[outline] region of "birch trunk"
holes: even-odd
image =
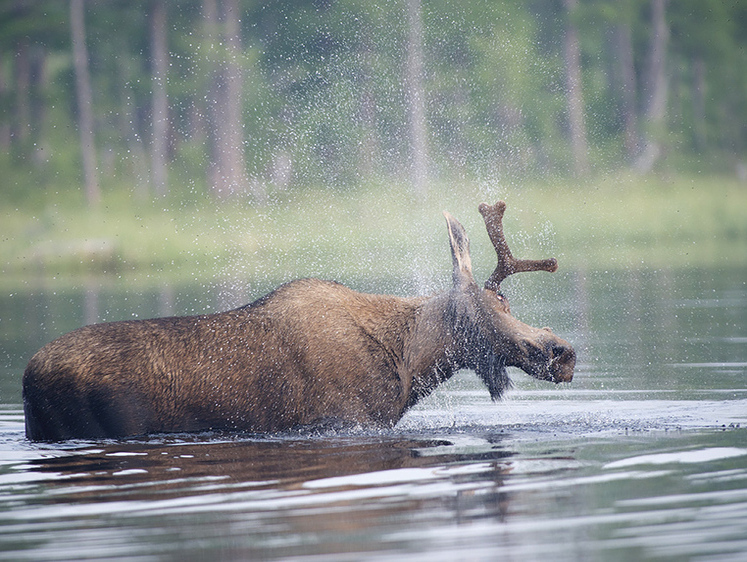
[[[71,0],[70,5],[71,27],[76,85],[76,93],[79,116],[79,129],[86,197],[89,206],[94,206],[98,204],[101,198],[97,175],[97,166],[96,151],[94,139],[92,97],[87,48],[86,47],[84,16],[84,0]]]
[[[420,198],[424,197],[427,189],[428,175],[428,158],[427,133],[425,107],[425,96],[423,84],[423,31],[421,15],[421,0],[406,0],[408,33],[407,42],[407,54],[405,78],[407,107],[409,120],[410,162],[410,168],[411,180],[416,197]]]
[[[572,17],[578,5],[577,0],[564,0],[564,5],[566,12],[566,30],[564,42],[564,57],[566,72],[566,92],[574,172],[578,176],[586,175],[589,171],[588,147],[584,115],[584,106],[581,76],[581,63],[578,33]]]
[[[632,31],[629,22],[617,24],[614,30],[614,43],[617,54],[617,72],[620,78],[621,100],[621,110],[624,132],[624,145],[626,155],[630,163],[638,155],[639,143],[636,103],[637,83],[634,65],[634,59],[632,43]]]
[[[158,0],[154,3],[151,21],[152,77],[153,88],[152,99],[152,138],[151,153],[153,186],[157,196],[166,196],[168,189],[167,183],[168,131],[169,127],[168,106],[168,101],[166,88],[168,63],[167,36],[167,10],[164,0]]]
[[[667,106],[668,84],[666,72],[666,53],[669,35],[669,31],[665,16],[665,10],[666,0],[651,0],[652,35],[648,57],[648,91],[645,110],[645,138],[643,150],[634,167],[641,173],[649,172],[662,154],[662,138]]]

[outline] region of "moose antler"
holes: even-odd
[[[503,232],[502,220],[507,204],[503,201],[499,201],[493,206],[481,202],[478,209],[484,219],[489,237],[497,253],[498,263],[494,271],[483,286],[488,289],[498,292],[502,281],[508,276],[518,272],[537,271],[544,271],[553,272],[557,270],[557,260],[553,258],[542,260],[518,260],[513,257],[505,239]]]

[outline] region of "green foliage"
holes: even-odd
[[[324,188],[306,188],[279,198],[260,210],[247,199],[238,199],[231,206],[218,203],[196,186],[186,186],[157,203],[139,202],[124,189],[108,190],[99,209],[80,214],[82,195],[59,192],[46,194],[44,205],[28,203],[4,208],[0,217],[0,267],[4,283],[103,275],[114,281],[148,284],[166,277],[200,279],[222,276],[267,280],[267,285],[297,277],[309,276],[360,281],[363,287],[382,279],[409,278],[437,289],[448,281],[450,263],[441,210],[446,208],[462,221],[470,235],[476,277],[484,279],[493,268],[495,257],[476,209],[478,202],[506,199],[510,210],[506,216],[506,232],[515,254],[527,257],[557,256],[563,270],[696,266],[747,267],[747,223],[744,219],[747,191],[736,180],[720,177],[677,176],[666,179],[616,175],[580,184],[562,181],[507,185],[466,182],[456,190],[449,184],[436,184],[424,200],[416,202],[402,185],[382,183],[337,192]]]
[[[631,26],[640,135],[648,128],[640,112],[647,95],[647,58],[650,42],[649,1],[582,0],[570,15],[559,2],[518,3],[507,0],[426,0],[422,3],[425,103],[432,179],[427,196],[415,202],[406,179],[410,156],[408,100],[404,79],[408,29],[402,0],[363,0],[241,2],[243,130],[246,173],[264,198],[245,193],[217,201],[212,191],[209,110],[216,69],[230,54],[223,41],[206,32],[202,1],[168,2],[169,196],[155,200],[151,192],[152,79],[150,1],[86,3],[86,15],[99,176],[103,192],[102,205],[85,213],[67,4],[40,0],[0,7],[0,196],[3,202],[1,263],[4,279],[84,273],[147,279],[163,270],[196,277],[236,268],[257,274],[386,277],[389,271],[422,269],[430,280],[446,268],[439,211],[445,207],[464,220],[476,240],[483,230],[473,209],[479,200],[509,199],[509,224],[572,267],[745,263],[745,187],[730,175],[747,160],[747,8],[741,3],[683,1],[667,3],[669,107],[661,135],[663,155],[653,176],[629,176],[624,141],[622,93],[612,32],[616,25]],[[580,39],[584,106],[593,175],[574,184],[565,173],[571,168],[563,44],[568,21],[577,27]],[[490,248],[477,244],[477,264],[490,263]]]
[[[648,94],[647,58],[650,47],[650,3],[644,0],[581,0],[571,14],[558,2],[517,3],[506,0],[424,0],[422,6],[427,124],[432,177],[515,180],[548,177],[570,168],[563,42],[568,21],[577,27],[580,38],[584,103],[591,162],[598,171],[624,169],[629,162],[624,150],[621,94],[612,29],[623,24],[631,27],[638,103],[641,108]],[[399,181],[409,166],[408,99],[404,79],[408,32],[404,1],[363,2],[359,0],[251,2],[241,1],[243,129],[247,176],[270,191],[325,184],[337,188],[377,180]],[[80,183],[77,119],[67,5],[55,0],[8,3],[0,11],[0,140],[10,157],[0,161],[0,174],[15,179],[0,186],[3,197],[13,199],[23,190],[45,192]],[[657,133],[664,143],[664,169],[682,166],[708,171],[743,160],[747,139],[747,8],[743,3],[686,0],[667,3],[669,104],[664,130]],[[152,86],[150,1],[86,3],[86,19],[100,180],[106,189],[149,190]],[[185,180],[207,189],[210,160],[208,114],[214,70],[229,54],[216,29],[207,34],[202,1],[167,2],[169,61],[169,162],[172,190]],[[639,114],[639,135],[649,127]],[[280,173],[285,157],[289,176]]]

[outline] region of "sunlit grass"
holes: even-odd
[[[2,211],[0,262],[6,282],[97,274],[142,283],[165,276],[184,279],[229,276],[283,280],[306,275],[346,279],[420,278],[439,287],[451,264],[442,211],[447,209],[465,225],[472,241],[473,261],[476,275],[481,278],[491,271],[495,260],[476,205],[481,201],[507,200],[509,207],[505,218],[507,236],[517,255],[528,257],[556,256],[564,268],[604,270],[610,268],[720,266],[744,267],[747,263],[747,186],[729,178],[676,177],[665,179],[615,176],[575,184],[568,181],[530,185],[505,185],[484,183],[436,184],[423,201],[416,201],[406,186],[378,185],[344,191],[310,189],[282,195],[275,202],[258,208],[248,198],[217,204],[205,197],[195,197],[188,205],[168,199],[153,203],[142,203],[126,192],[106,193],[101,207],[88,211],[80,197],[51,193],[43,205],[20,202]]]

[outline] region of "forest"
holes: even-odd
[[[518,177],[581,177],[623,169],[644,175],[659,170],[747,174],[747,2],[712,0],[302,0],[6,0],[0,10],[0,164],[2,196],[7,202],[60,191],[77,191],[94,207],[106,191],[128,190],[138,200],[156,199],[176,190],[181,198],[200,193],[220,201],[243,197],[259,207],[278,194],[315,185],[338,189],[373,182],[396,182],[422,195],[434,181],[513,181]]]

